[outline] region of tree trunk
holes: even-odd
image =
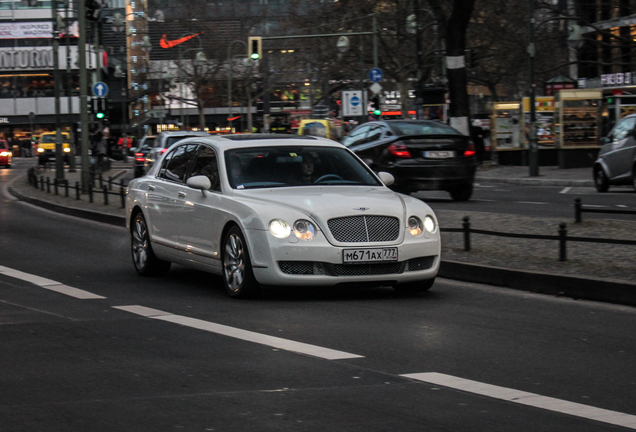
[[[467,81],[465,59],[466,36],[467,30],[474,6],[476,0],[454,0],[452,12],[446,24],[446,60],[448,84],[450,100],[450,107],[449,111],[450,125],[466,135],[470,135],[469,124],[469,99],[467,91]]]

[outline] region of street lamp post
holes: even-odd
[[[236,43],[240,43],[244,45],[247,53],[247,45],[244,41],[240,40],[236,40],[231,42],[227,50],[227,61],[228,65],[227,69],[228,83],[228,118],[230,130],[230,133],[232,133],[232,103],[233,105],[232,96],[232,71],[233,61],[234,57],[231,56],[231,50],[232,46]]]

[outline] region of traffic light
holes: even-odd
[[[248,37],[248,55],[251,59],[256,60],[260,59],[262,56],[262,38],[257,36],[253,37]]]
[[[380,97],[378,96],[374,96],[371,100],[371,106],[373,115],[378,116],[382,115],[381,114],[380,101]]]
[[[106,114],[106,105],[105,101],[107,101],[103,98],[97,98],[93,100],[95,103],[95,115],[96,119],[101,120],[105,118]]]

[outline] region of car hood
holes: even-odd
[[[400,195],[385,187],[349,186],[301,186],[301,187],[270,189],[259,189],[243,191],[236,194],[241,200],[250,201],[252,205],[262,207],[259,212],[262,217],[269,213],[273,217],[283,217],[283,215],[274,216],[274,212],[279,212],[284,208],[297,211],[309,216],[319,222],[325,222],[330,219],[346,216],[369,215],[381,215],[394,216],[402,219],[405,213],[405,204]]]

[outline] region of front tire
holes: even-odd
[[[134,217],[131,229],[131,248],[133,263],[138,274],[144,276],[161,276],[167,274],[170,269],[171,263],[157,258],[152,249],[146,222],[142,213],[138,212]]]
[[[230,297],[237,298],[248,298],[253,296],[257,291],[259,286],[254,276],[249,255],[244,237],[241,231],[238,227],[232,226],[225,235],[222,260],[223,264],[223,280],[226,291]]]
[[[602,167],[598,166],[594,170],[594,183],[597,191],[603,193],[609,191],[609,180]]]
[[[398,284],[393,286],[394,290],[400,293],[411,293],[424,292],[429,290],[433,285],[435,281],[435,277],[427,280]]]

